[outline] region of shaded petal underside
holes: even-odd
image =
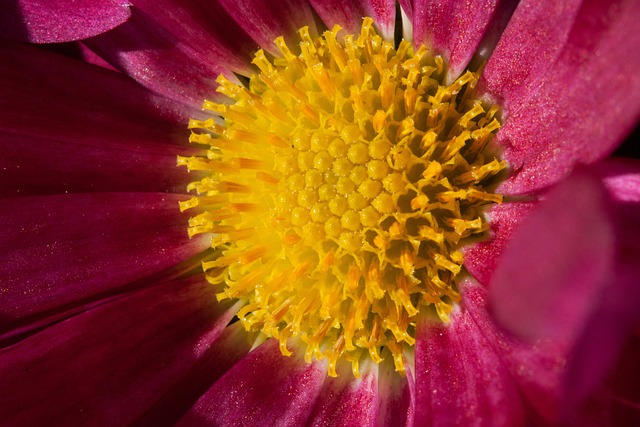
[[[279,55],[279,52],[274,43],[275,39],[282,35],[291,46],[297,46],[298,40],[297,30],[304,26],[309,26],[312,37],[316,32],[312,9],[307,0],[216,0],[256,42],[258,46],[272,53]]]
[[[185,227],[187,218],[177,208],[178,201],[186,197],[169,194],[146,193],[95,193],[24,197],[4,200],[0,207],[0,258],[4,261],[0,266],[0,321],[5,324],[49,310],[57,310],[68,304],[89,299],[165,270],[203,251],[208,245],[205,237],[188,239]]]
[[[0,416],[6,425],[128,425],[172,388],[202,355],[203,351],[214,343],[234,313],[215,303],[214,290],[200,275],[190,279],[171,282],[133,293],[54,325],[19,343],[0,351],[0,386],[4,395],[0,403]]]
[[[372,17],[382,36],[387,40],[393,40],[395,24],[396,2],[392,0],[310,0],[309,2],[329,29],[338,23],[347,32],[351,34],[358,34],[364,17]]]

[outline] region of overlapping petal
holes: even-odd
[[[297,29],[307,25],[312,35],[316,33],[312,9],[308,2],[303,0],[281,0],[277,2],[269,0],[216,0],[256,42],[262,48],[275,54],[280,54],[273,42],[278,36],[284,36],[285,40],[296,44],[296,39],[291,37],[297,34]]]
[[[307,364],[297,354],[286,359],[281,353],[276,340],[268,340],[236,364],[205,393],[177,425],[184,426],[233,425],[270,426],[277,420],[279,425],[295,427],[305,423],[321,390],[326,374],[326,367],[321,364]]]
[[[54,325],[23,341],[0,351],[0,387],[7,392],[0,403],[0,416],[6,425],[129,425],[165,394],[169,392],[200,358],[203,352],[199,350],[213,345],[234,313],[215,303],[214,291],[199,275],[189,279],[171,282],[126,295],[119,299]]]
[[[395,0],[310,0],[309,2],[329,29],[337,24],[344,28],[348,33],[354,34],[358,32],[362,24],[362,19],[367,16],[372,17],[376,23],[378,29],[383,36],[388,40],[392,40],[394,35],[396,12],[396,4]]]
[[[566,349],[567,367],[560,390],[562,401],[572,409],[592,395],[612,368],[627,338],[640,322],[637,307],[640,301],[636,267],[640,257],[637,243],[640,233],[637,218],[640,213],[640,191],[634,184],[640,180],[640,165],[614,162],[604,165],[599,174],[584,170],[576,173],[555,188],[515,234],[494,275],[490,287],[493,311],[500,323],[520,337],[531,340],[548,339]],[[604,178],[612,197],[598,179]]]
[[[129,5],[125,1],[115,0],[62,0],[58,1],[36,0],[16,0],[3,3],[2,14],[0,14],[0,37],[18,41],[41,43],[65,42],[87,38],[110,30],[126,21],[130,15]]]
[[[413,26],[413,39],[416,46],[424,44],[447,57],[450,66],[449,81],[454,81],[466,67],[478,49],[486,33],[492,26],[496,20],[505,20],[512,8],[512,2],[495,0],[478,0],[461,2],[456,0],[439,1],[431,0],[415,0],[401,2],[410,15]]]
[[[513,170],[513,174],[499,189],[504,192],[522,194],[549,186],[568,174],[572,167],[579,162],[590,163],[602,159],[609,154],[631,130],[640,116],[640,98],[628,95],[640,93],[640,77],[636,71],[640,66],[640,57],[636,54],[640,39],[637,23],[640,18],[640,3],[633,0],[623,0],[612,2],[589,1],[564,3],[531,1],[521,2],[487,65],[484,75],[487,92],[502,102],[506,109],[505,124],[496,138]],[[538,24],[541,20],[545,29],[549,27],[551,31],[540,31]],[[529,33],[536,33],[531,44]],[[535,58],[535,65],[531,67],[531,58]]]
[[[449,324],[423,322],[418,327],[415,350],[416,399],[415,404],[415,425],[457,426],[462,425],[493,426],[508,426],[521,425],[524,421],[524,405],[515,384],[501,358],[477,325],[467,309],[463,305],[453,314]]]
[[[185,196],[157,193],[78,193],[5,199],[0,206],[0,222],[4,225],[0,232],[0,252],[3,262],[0,266],[0,281],[3,285],[0,301],[0,320],[3,333],[13,324],[22,323],[29,317],[42,317],[46,312],[63,310],[70,304],[79,304],[105,295],[134,281],[144,280],[203,251],[209,245],[204,238],[188,239],[183,225],[187,218],[176,209],[179,200],[184,200]]]

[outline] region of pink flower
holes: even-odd
[[[600,1],[401,1],[355,0],[216,1],[132,0],[132,6],[116,1],[21,1],[6,7],[0,18],[0,78],[0,224],[0,388],[3,392],[0,417],[6,425],[294,425],[529,425],[563,423],[579,425],[628,425],[639,418],[637,329],[640,303],[637,267],[639,258],[640,162],[607,158],[636,125],[640,114],[639,3],[633,0]],[[252,349],[239,322],[232,322],[240,304],[216,302],[214,289],[204,280],[199,262],[210,250],[210,237],[186,235],[187,216],[176,209],[191,178],[175,166],[175,156],[199,152],[188,144],[187,120],[199,116],[203,99],[223,100],[215,91],[215,75],[251,74],[250,56],[257,46],[277,55],[272,41],[279,35],[291,36],[301,26],[339,25],[356,33],[364,16],[373,16],[381,34],[390,40],[402,33],[416,45],[426,44],[449,59],[451,81],[472,64],[486,63],[478,91],[503,107],[503,125],[495,139],[510,167],[510,176],[498,187],[508,202],[490,209],[491,239],[464,248],[467,277],[457,285],[462,297],[447,323],[425,321],[417,326],[415,351],[406,357],[407,375],[397,375],[389,363],[366,365],[359,380],[346,371],[336,378],[327,378],[325,362],[305,363],[298,351],[284,358],[273,338]],[[66,56],[27,43],[69,42]]]

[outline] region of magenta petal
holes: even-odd
[[[185,168],[176,168],[176,158],[178,154],[184,155],[192,151],[188,147],[184,147],[122,139],[101,143],[91,141],[89,135],[86,141],[66,141],[49,138],[26,136],[0,131],[0,183],[8,183],[0,186],[0,197],[12,197],[61,193],[114,191],[131,192],[175,192],[184,193],[187,183],[192,180]]]
[[[579,174],[552,191],[514,235],[495,270],[490,286],[490,296],[493,312],[497,320],[509,330],[527,339],[551,338],[563,341],[571,338],[575,331],[580,328],[595,305],[613,268],[614,244],[612,227],[603,209],[607,200],[604,188],[598,182],[584,174]]]
[[[451,321],[447,324],[422,322],[418,327],[415,350],[416,400],[415,404],[416,412],[415,425],[460,426],[464,425],[485,426],[510,426],[523,425],[524,411],[518,390],[500,358],[482,333],[465,307],[462,306],[451,314]]]
[[[207,56],[200,50],[188,45],[182,40],[162,27],[150,16],[137,9],[133,9],[132,17],[125,23],[112,31],[84,41],[87,46],[112,65],[151,90],[194,109],[200,109],[204,100],[219,97],[215,90],[216,86],[215,79],[218,74],[223,71],[226,64],[219,62],[220,58]]]
[[[462,249],[465,257],[465,267],[470,274],[483,285],[487,286],[503,252],[513,233],[521,223],[525,220],[537,203],[534,201],[529,202],[512,202],[494,206],[487,212],[487,216],[490,223],[491,230],[489,238],[473,245],[467,246]]]
[[[340,372],[337,378],[327,378],[321,393],[317,400],[313,413],[306,425],[317,427],[324,426],[345,426],[349,427],[364,426],[375,426],[378,409],[378,366],[373,366],[359,379],[355,379],[348,369]]]
[[[561,391],[561,378],[564,371],[567,347],[548,341],[540,341],[533,344],[528,344],[517,340],[497,328],[487,310],[487,289],[471,279],[462,281],[459,285],[464,305],[480,330],[497,354],[528,403],[545,419],[556,419],[563,403],[560,399]]]
[[[615,158],[610,158],[596,165],[595,170],[609,193],[613,199],[619,206],[628,203],[640,202],[640,160],[635,159]]]
[[[387,0],[310,0],[309,2],[329,29],[338,24],[349,33],[354,34],[358,34],[362,23],[363,17],[372,17],[382,36],[388,40],[393,40],[395,24],[395,1]]]
[[[250,344],[245,331],[240,322],[236,322],[225,328],[221,334],[217,335],[218,331],[217,326],[221,324],[220,319],[216,323],[216,328],[207,333],[198,343],[196,350],[198,360],[181,378],[172,388],[159,399],[141,416],[137,419],[134,425],[141,426],[163,426],[175,425],[179,420],[210,387],[236,363],[250,351]],[[216,339],[211,345],[212,338]],[[236,312],[230,308],[230,312]]]
[[[0,53],[4,59],[0,64],[0,77],[4,83],[0,88],[0,129],[19,134],[79,142],[86,141],[103,143],[123,139],[151,142],[179,143],[185,140],[184,128],[192,112],[181,105],[153,93],[118,73],[28,46],[0,41]],[[41,104],[39,109],[34,108],[37,103]]]
[[[241,426],[272,426],[277,419],[279,426],[289,426],[293,427],[304,425],[320,392],[326,373],[326,367],[321,364],[307,364],[296,354],[290,357],[282,356],[276,340],[270,339],[260,346],[235,365],[203,395],[178,424],[184,426]]]
[[[562,2],[533,0],[521,2],[484,72],[486,90],[498,100],[502,100],[506,110],[506,122],[496,138],[515,173],[500,189],[504,193],[521,194],[549,186],[567,174],[576,163],[592,163],[608,155],[633,127],[640,116],[640,77],[636,71],[640,66],[640,56],[636,54],[640,39],[637,23],[640,18],[640,3],[634,0],[623,0],[612,2],[586,1],[580,4]]]
[[[377,426],[412,426],[415,412],[415,385],[414,374],[412,371],[412,363],[405,363],[405,375],[399,375],[395,370],[392,363],[383,363],[379,364],[378,383],[378,405]]]
[[[553,70],[554,64],[561,52],[560,47],[566,43],[583,0],[572,0],[559,2],[523,0],[515,10],[510,21],[483,72],[481,81],[484,89],[494,96],[506,110],[518,109],[526,100],[528,95],[549,70]]]
[[[157,273],[191,257],[208,247],[207,237],[188,239],[186,231],[186,215],[179,213],[178,203],[184,196],[153,193],[97,193],[93,194],[76,194],[5,199],[0,206],[0,223],[4,224],[0,232],[0,282],[3,286],[0,301],[0,314],[3,324],[67,304],[88,299]]]
[[[261,48],[280,56],[279,50],[275,47],[274,40],[281,35],[293,46],[298,44],[297,30],[304,26],[309,26],[311,34],[315,34],[315,24],[312,9],[307,0],[216,0],[257,43]],[[291,38],[294,34],[296,37]]]
[[[4,425],[128,425],[164,394],[168,392],[202,355],[201,349],[212,345],[234,313],[214,303],[215,291],[200,275],[191,279],[169,283],[126,295],[119,299],[54,325],[19,343],[0,351],[0,387],[3,391],[3,397],[0,401],[0,416]]]
[[[194,49],[198,55],[198,60],[203,59],[208,62],[214,59],[216,64],[222,69],[228,69],[246,74],[251,70],[248,61],[255,47],[255,43],[240,27],[218,2],[206,0],[133,0],[132,3],[182,42]]]
[[[3,4],[0,16],[0,37],[20,41],[39,43],[48,43],[65,42],[83,39],[105,32],[125,22],[130,17],[130,11],[127,3],[119,0],[103,0],[99,1],[85,0],[61,0],[57,1],[39,0],[18,0]]]
[[[640,212],[640,204],[636,202],[616,202],[609,198],[603,185],[595,178],[583,171],[575,174],[549,193],[548,197],[517,232],[494,274],[490,289],[493,313],[502,326],[528,340],[548,339],[566,347],[567,366],[564,381],[562,400],[566,407],[572,408],[582,403],[598,388],[603,379],[610,371],[626,339],[640,321],[640,289],[637,285],[637,267],[640,260],[640,227],[637,222]],[[630,186],[620,177],[609,176],[609,185],[615,187],[614,180],[625,190],[624,196],[629,197]],[[636,168],[631,180],[637,183],[640,169]],[[635,189],[635,197],[640,196],[640,189]]]
[[[444,54],[450,64],[449,79],[453,80],[463,71],[475,53],[498,10],[501,2],[497,0],[475,0],[469,1],[447,0],[414,0],[412,5],[413,39],[415,45],[424,44],[434,49],[438,53]]]

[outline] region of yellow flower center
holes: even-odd
[[[299,54],[294,55],[281,37],[275,41],[282,55],[270,61],[261,49],[252,60],[259,70],[245,87],[220,76],[218,91],[232,99],[227,105],[206,101],[203,107],[214,115],[206,121],[190,120],[191,142],[207,147],[207,156],[177,159],[191,171],[206,171],[208,176],[187,186],[198,195],[180,205],[182,210],[194,208],[198,213],[189,220],[189,234],[212,233],[214,253],[203,265],[208,281],[219,287],[218,300],[237,299],[245,303],[236,315],[248,331],[258,331],[279,340],[282,354],[290,354],[286,343],[291,337],[306,344],[306,360],[328,358],[328,374],[336,376],[335,364],[341,358],[350,361],[357,376],[361,359],[369,356],[374,362],[382,361],[381,352],[392,355],[397,371],[404,371],[403,353],[414,345],[415,328],[420,316],[438,317],[444,322],[460,297],[456,290],[456,278],[461,274],[463,258],[459,248],[471,237],[485,232],[488,227],[482,213],[487,204],[501,202],[502,197],[487,190],[487,183],[506,166],[486,147],[499,127],[497,106],[488,106],[472,96],[479,74],[468,71],[450,85],[444,84],[446,68],[442,57],[430,55],[425,45],[414,51],[410,42],[402,41],[397,48],[374,32],[372,19],[365,18],[360,35],[342,35],[338,25],[314,40],[306,27],[300,30]]]

